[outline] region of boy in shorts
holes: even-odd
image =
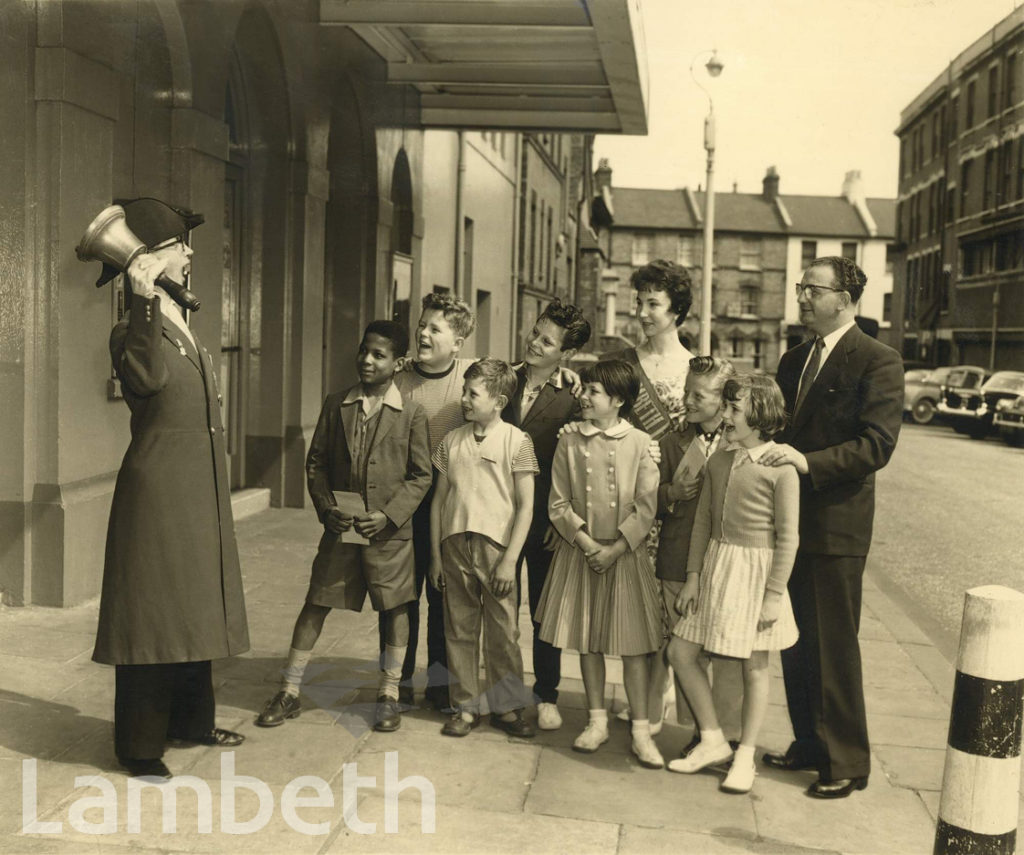
[[[331,394],[325,400],[306,461],[308,489],[319,519],[325,528],[313,566],[306,602],[296,620],[281,689],[266,705],[256,723],[265,727],[277,726],[300,714],[299,692],[303,674],[328,612],[333,608],[361,610],[368,592],[373,608],[381,613],[384,644],[374,725],[378,731],[394,731],[400,726],[399,681],[409,639],[409,605],[415,598],[411,517],[432,483],[427,414],[417,402],[404,401],[393,381],[397,361],[408,349],[408,334],[403,326],[391,321],[375,320],[367,326],[355,361],[360,383],[343,392]],[[339,509],[334,492],[359,493],[366,512],[353,515]],[[352,529],[370,541],[367,545],[343,542],[342,534]]]

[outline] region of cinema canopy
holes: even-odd
[[[417,97],[409,106],[411,122],[422,128],[481,128],[523,130],[559,129],[605,133],[645,134],[647,130],[647,78],[638,0],[421,0],[320,0],[320,24],[350,27],[387,62],[387,84],[412,87]]]

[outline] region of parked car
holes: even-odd
[[[995,428],[999,434],[1008,445],[1015,446],[1024,445],[1024,394],[1012,399],[1007,398],[997,402],[993,422]]]
[[[905,388],[904,415],[919,424],[930,424],[934,419],[937,405],[941,397],[941,388],[948,380],[951,373],[956,372],[958,386],[980,386],[984,379],[985,369],[975,366],[950,366],[931,369],[916,369],[908,370],[905,375]],[[976,380],[970,378],[971,374],[976,375]]]
[[[999,371],[978,387],[963,380],[973,381],[973,376],[965,376],[951,372],[942,388],[942,397],[937,408],[940,418],[959,432],[965,433],[974,439],[984,439],[993,429],[993,421],[997,405],[1001,400],[1014,399],[1024,393],[1024,372],[1010,371]]]

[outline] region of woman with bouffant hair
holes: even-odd
[[[637,346],[606,354],[601,360],[620,359],[630,364],[637,373],[640,383],[640,391],[628,421],[658,440],[672,429],[683,414],[684,385],[692,354],[680,343],[679,330],[692,304],[691,279],[685,268],[670,261],[656,260],[634,271],[629,281],[636,292],[635,314],[644,335],[644,342]]]

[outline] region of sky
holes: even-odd
[[[615,186],[669,189],[704,184],[706,163],[702,129],[709,102],[693,80],[695,76],[712,96],[716,118],[715,191],[758,192],[767,166],[777,166],[782,194],[839,195],[846,171],[860,169],[866,196],[895,198],[897,189],[898,140],[894,133],[902,111],[960,52],[1016,8],[1014,0],[641,0],[649,80],[648,105],[649,133],[646,137],[599,135],[595,141],[595,158],[609,158]],[[725,68],[719,77],[711,80],[704,67],[714,48]]]

